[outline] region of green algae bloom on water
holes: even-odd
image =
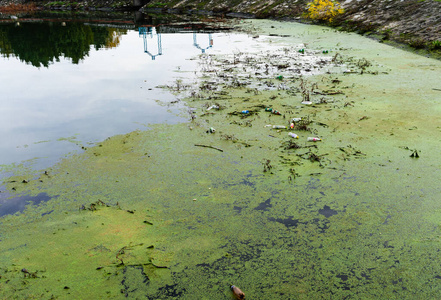
[[[5,179],[5,190],[15,189],[17,194],[37,195],[43,193],[53,198],[39,205],[28,206],[22,214],[3,216],[1,228],[0,288],[3,295],[21,298],[74,298],[231,299],[231,284],[239,286],[250,299],[325,299],[329,298],[388,299],[436,298],[439,293],[439,264],[436,256],[440,249],[439,156],[434,152],[438,130],[435,125],[440,97],[432,88],[440,74],[440,63],[411,55],[354,35],[346,35],[318,27],[268,21],[249,21],[262,31],[282,35],[291,32],[291,37],[273,42],[282,46],[302,42],[322,56],[320,49],[340,49],[341,56],[358,55],[341,63],[354,63],[356,73],[321,73],[303,80],[285,75],[286,87],[275,88],[265,77],[253,87],[225,85],[215,101],[207,97],[187,99],[189,106],[196,108],[196,118],[188,124],[150,126],[150,130],[115,136],[66,159],[45,172],[30,177],[31,171],[18,170],[14,178]],[[308,121],[297,133],[300,141],[294,147],[286,130],[266,128],[267,124],[288,124],[296,116]],[[312,89],[317,105],[302,106],[302,86]],[[363,71],[355,66],[363,56],[375,64]],[[306,143],[307,136],[323,136],[324,143]],[[268,107],[277,107],[280,115],[265,112]],[[206,108],[213,105],[223,108],[207,114]],[[412,160],[410,150],[417,149],[420,157]],[[209,127],[216,128],[216,134],[206,134]],[[236,114],[245,109],[254,114]],[[410,83],[415,88],[403,89]],[[27,276],[23,269],[36,276]]]

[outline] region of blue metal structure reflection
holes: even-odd
[[[196,48],[201,50],[202,53],[205,53],[206,50],[213,47],[213,40],[212,35],[210,32],[208,35],[208,46],[204,48],[201,47],[197,41],[197,33],[195,32],[193,32],[193,44]]]
[[[144,52],[148,54],[152,59],[153,60],[155,60],[157,56],[162,55],[162,45],[161,34],[156,32],[156,28],[154,27],[139,27],[139,36],[143,36],[144,48]],[[156,40],[157,50],[156,54],[154,54],[148,50],[148,41],[150,40],[153,45],[152,48],[154,48],[155,41],[155,37],[156,35]]]

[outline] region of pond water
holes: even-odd
[[[177,114],[183,107],[178,98],[158,86],[171,85],[180,77],[191,78],[197,65],[195,58],[202,53],[228,53],[252,50],[257,51],[264,46],[245,34],[234,34],[200,30],[187,26],[157,27],[146,25],[129,29],[102,26],[98,23],[59,22],[37,22],[0,25],[0,68],[1,96],[0,109],[3,115],[0,122],[0,164],[10,164],[33,159],[29,163],[40,169],[51,165],[61,157],[114,135],[145,128],[151,123],[167,122],[171,124],[185,120],[187,116]],[[172,101],[175,105],[166,105]]]
[[[8,174],[0,191],[0,291],[9,298],[46,298],[233,299],[231,284],[240,287],[249,299],[436,299],[440,292],[441,269],[439,261],[441,225],[439,133],[441,63],[352,34],[317,26],[266,20],[244,20],[235,23],[242,33],[197,31],[197,36],[187,28],[117,28],[59,23],[59,29],[78,26],[88,33],[87,44],[76,39],[63,40],[46,60],[12,51],[17,42],[1,45],[11,55],[1,60],[1,79],[11,100],[1,104],[7,119],[2,126],[11,143],[2,141],[4,154],[11,153],[2,163],[19,161],[54,151],[48,159],[2,167]],[[5,70],[21,69],[20,80],[12,80]],[[308,142],[308,137],[320,137],[321,142]],[[79,150],[53,164],[73,149]],[[291,131],[299,135],[297,140],[287,135]],[[28,88],[24,82],[38,82]]]

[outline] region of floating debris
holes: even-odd
[[[419,154],[418,154],[417,150],[414,150],[410,156],[410,157],[415,158],[419,158]]]
[[[322,139],[317,137],[309,137],[308,136],[307,141],[312,142],[322,141]]]
[[[231,289],[234,295],[237,299],[245,299],[245,294],[237,287],[233,285],[232,284]]]
[[[204,147],[213,149],[217,150],[221,152],[223,152],[223,150],[219,148],[213,146],[200,144],[195,144],[195,146],[200,147]]]

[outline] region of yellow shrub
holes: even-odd
[[[337,1],[329,0],[314,0],[307,4],[308,11],[306,17],[313,20],[318,20],[331,22],[337,15],[342,14],[344,10]]]

